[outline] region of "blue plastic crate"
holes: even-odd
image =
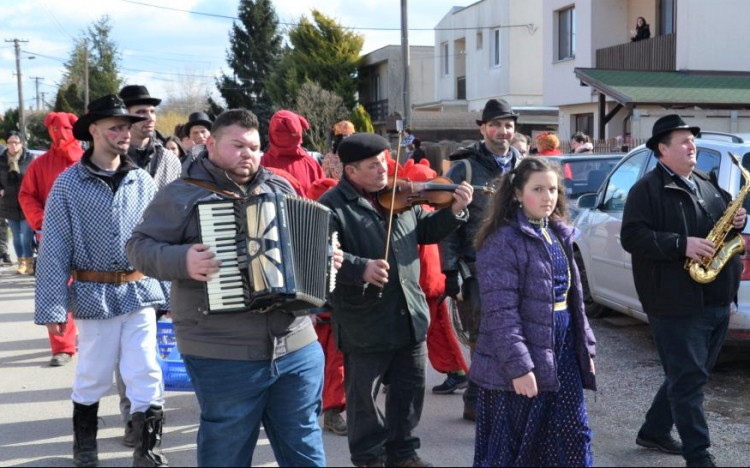
[[[194,388],[187,373],[184,362],[181,357],[177,349],[173,324],[169,321],[157,321],[157,359],[162,370],[164,384],[165,390],[176,391],[194,391]]]

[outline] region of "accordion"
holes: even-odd
[[[333,260],[333,249],[337,242],[337,233],[331,231],[331,211],[326,207],[313,201],[294,196],[277,193],[262,194],[241,200],[211,201],[197,204],[201,243],[208,245],[222,263],[219,272],[206,284],[207,306],[206,314],[232,313],[249,311],[262,312],[277,309],[300,315],[325,305],[328,297],[335,288],[336,271]]]

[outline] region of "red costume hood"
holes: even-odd
[[[79,143],[73,135],[72,126],[79,119],[74,114],[60,112],[60,113],[51,112],[45,117],[44,124],[48,129],[49,134],[52,140],[52,145],[49,152],[56,156],[64,158],[72,162],[76,162],[81,158],[83,151]]]
[[[305,118],[290,111],[282,110],[273,115],[269,125],[269,137],[271,145],[263,157],[262,162],[263,167],[282,169],[298,180],[305,193],[314,181],[326,177],[320,164],[307,153],[301,146],[304,130],[311,128]]]

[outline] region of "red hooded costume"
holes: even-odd
[[[276,113],[271,119],[269,127],[269,138],[271,145],[262,160],[262,165],[268,168],[278,168],[286,171],[299,181],[306,193],[315,180],[326,178],[321,165],[306,152],[301,146],[303,139],[303,132],[311,127],[305,118],[290,111],[283,110]]]
[[[337,348],[331,325],[331,312],[325,312],[318,315],[315,327],[317,334],[325,355],[325,371],[323,393],[323,411],[334,409],[344,410],[346,405],[346,398],[344,374],[344,357],[342,352]],[[326,192],[337,185],[338,181],[334,179],[326,178],[317,180],[308,188],[308,194],[311,199],[316,201]]]
[[[428,357],[434,369],[441,373],[455,372],[462,370],[468,373],[469,369],[465,361],[462,350],[453,330],[448,308],[443,296],[445,292],[445,276],[442,272],[440,256],[438,245],[419,245],[420,259],[420,285],[426,297],[430,311],[431,319],[427,334]],[[424,159],[416,165],[412,159],[405,163],[403,170],[399,172],[399,178],[407,178],[414,182],[428,181],[437,177],[437,173],[431,169],[429,161]],[[426,210],[433,210],[428,206],[422,206]]]
[[[23,180],[19,196],[19,201],[27,221],[34,231],[41,232],[47,198],[58,176],[81,159],[83,151],[78,141],[74,138],[72,130],[73,125],[78,119],[75,115],[67,113],[53,113],[46,115],[44,123],[48,130],[53,142],[50,150],[32,162]],[[52,355],[63,353],[74,355],[76,351],[76,340],[77,330],[69,312],[65,335],[61,337],[49,334]]]

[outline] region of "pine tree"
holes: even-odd
[[[269,121],[273,113],[273,103],[267,91],[265,83],[278,63],[280,58],[282,38],[278,31],[278,20],[271,0],[241,0],[238,13],[240,23],[235,22],[230,33],[230,47],[227,53],[227,63],[234,72],[233,76],[222,75],[217,81],[217,86],[228,108],[245,108],[255,113],[259,117],[261,138],[266,142]],[[216,111],[215,103],[211,101],[211,109]]]
[[[333,19],[316,10],[312,10],[313,23],[306,17],[301,18],[299,24],[289,32],[289,40],[292,46],[291,50],[284,55],[282,62],[277,68],[269,83],[272,96],[276,101],[289,100],[294,101],[301,86],[307,82],[314,81],[324,89],[335,93],[343,99],[347,109],[354,110],[358,88],[358,71],[361,61],[360,56],[364,41],[363,36],[346,29]]]
[[[105,15],[94,23],[76,39],[74,48],[68,61],[65,65],[66,70],[57,97],[54,107],[55,111],[62,111],[80,114],[85,112],[84,105],[84,78],[85,50],[88,44],[89,54],[89,90],[90,102],[107,94],[117,94],[124,83],[119,73],[119,64],[120,56],[117,46],[110,37],[112,28],[109,17]]]

